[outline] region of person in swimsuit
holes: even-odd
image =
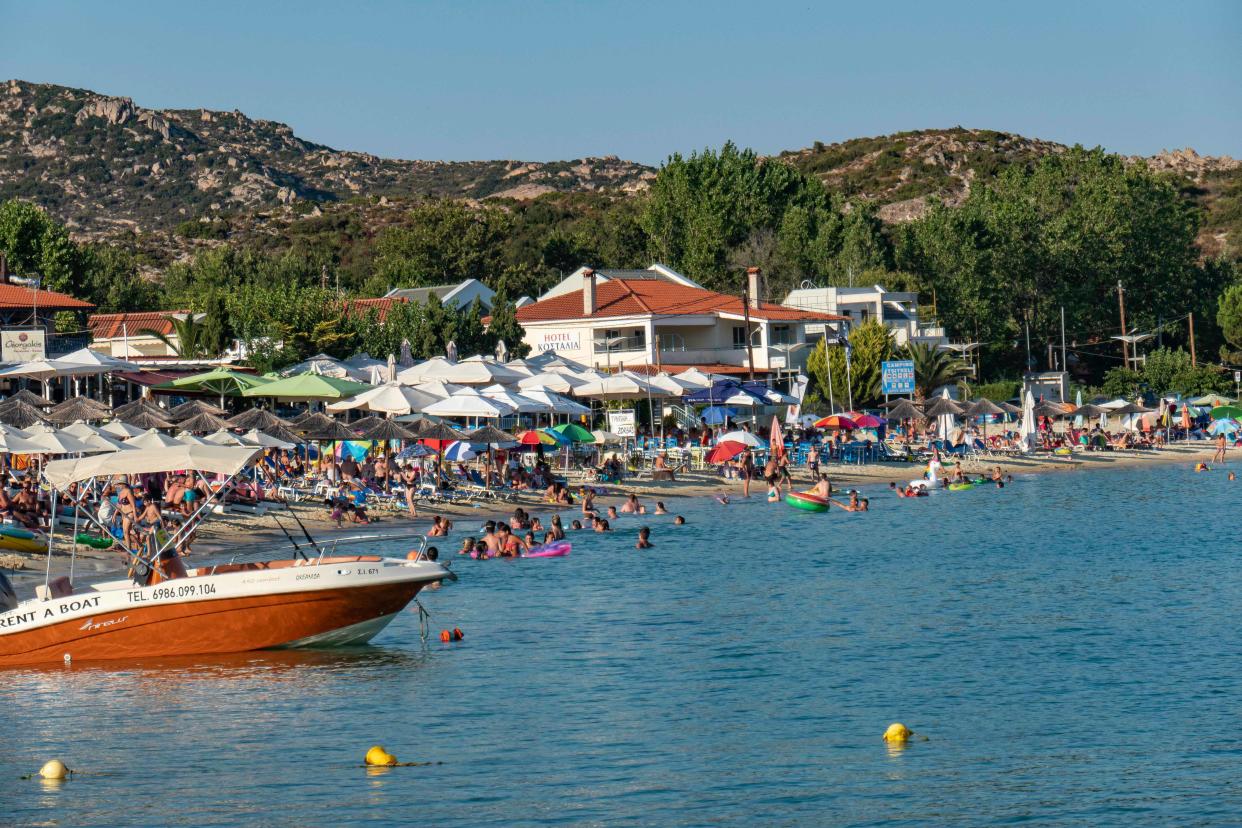
[[[1217,435],[1216,444],[1216,450],[1211,461],[1221,463],[1225,462],[1225,456],[1227,444],[1225,435],[1222,433]]]
[[[148,499],[136,524],[138,532],[144,546],[153,547],[156,542],[157,533],[164,528],[163,518],[159,508],[158,502],[154,499]]]
[[[498,538],[500,545],[500,550],[499,555],[502,557],[520,557],[523,552],[528,550],[527,545],[517,536],[511,531],[511,527],[507,524],[501,522],[497,527]]]
[[[415,504],[415,496],[418,486],[418,473],[415,467],[412,463],[408,463],[401,472],[400,479],[404,486],[406,502],[408,511],[411,518],[417,518],[418,516]]]
[[[550,534],[552,535],[552,540],[557,541],[563,540],[565,537],[565,533],[560,516],[558,515],[554,515],[551,520]]]
[[[653,548],[653,544],[649,540],[650,534],[650,530],[648,526],[644,526],[639,529],[638,539],[634,548],[641,549],[646,549]]]
[[[828,499],[831,495],[833,490],[830,482],[826,474],[820,474],[817,482],[811,491],[811,494],[824,499]]]
[[[492,521],[488,521],[484,527],[484,533],[480,541],[492,556],[498,555],[501,550],[501,546],[497,532],[497,527],[496,523]]]
[[[626,513],[637,514],[639,510],[639,503],[636,495],[631,493],[621,508],[621,512]],[[613,514],[610,506],[610,517],[615,517],[615,514]]]
[[[429,529],[427,533],[428,537],[438,537],[447,536],[449,529],[448,522],[444,520],[441,516],[438,515],[433,517],[433,524]]]
[[[669,514],[668,513],[663,502],[657,501],[655,510],[654,514],[659,515]]]

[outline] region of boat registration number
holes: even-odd
[[[149,595],[144,595],[142,591],[132,591],[128,593],[128,600],[132,603],[136,603],[151,600],[163,600],[216,594],[216,588],[215,584],[186,584],[180,585],[157,586],[152,589]]]

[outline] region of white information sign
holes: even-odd
[[[634,409],[614,410],[608,412],[609,431],[621,437],[633,439],[636,435],[636,421]]]

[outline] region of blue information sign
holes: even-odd
[[[909,360],[882,361],[882,393],[892,395],[914,394],[915,389],[915,378],[913,361]]]

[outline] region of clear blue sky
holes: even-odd
[[[301,137],[338,147],[403,158],[544,160],[610,154],[655,164],[672,152],[721,145],[727,138],[765,153],[854,137],[961,124],[1136,154],[1189,145],[1203,153],[1242,156],[1242,1],[1010,3],[876,2],[595,2],[254,2],[165,3],[0,1],[0,77],[60,83],[128,97],[147,107],[239,109],[249,115],[287,122]]]

